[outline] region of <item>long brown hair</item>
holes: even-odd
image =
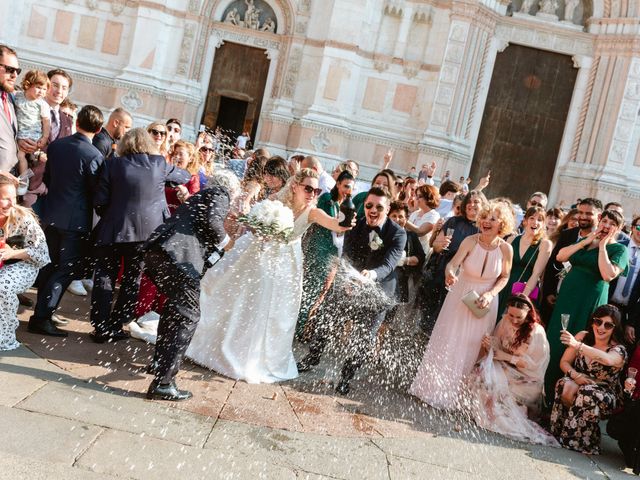
[[[526,295],[519,293],[510,296],[506,304],[506,308],[511,307],[527,310],[527,314],[523,323],[517,331],[513,345],[514,350],[527,341],[529,339],[535,323],[541,324],[539,314],[531,301]]]
[[[542,215],[542,221],[543,225],[539,232],[534,236],[532,243],[534,245],[538,244],[546,235],[546,230],[545,226],[546,222],[546,212],[542,207],[538,206],[532,206],[527,209],[524,216],[523,223],[529,218],[535,215]]]

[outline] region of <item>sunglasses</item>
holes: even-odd
[[[385,210],[385,206],[378,204],[379,205],[375,205],[372,203],[368,203],[366,204],[365,205],[365,209],[370,210],[374,208],[379,212],[383,212]]]
[[[213,148],[205,147],[204,146],[200,148],[201,153],[202,152],[208,152],[210,153],[216,151]]]
[[[594,318],[593,320],[593,324],[597,326],[595,327],[600,327],[604,326],[605,330],[610,330],[614,329],[615,325],[614,323],[610,322],[606,322],[603,320],[599,318]]]
[[[22,71],[22,69],[9,66],[4,64],[0,64],[1,67],[3,67],[6,73],[6,74],[11,75],[15,73],[16,75],[20,75]]]
[[[635,227],[632,227],[636,230],[640,231],[640,223],[639,223],[633,226]]]
[[[322,189],[318,188],[315,188],[309,185],[301,185],[306,193],[308,194],[312,194],[317,197],[318,195],[319,197],[322,193]]]
[[[167,132],[165,131],[161,131],[154,129],[152,129],[148,132],[155,136],[162,136],[162,137],[166,136]]]

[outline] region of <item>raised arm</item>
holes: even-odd
[[[617,230],[612,229],[600,242],[598,256],[598,265],[601,276],[606,282],[610,282],[619,276],[623,269],[614,262],[610,257],[606,247],[613,242],[613,236],[618,234]],[[627,259],[624,262],[626,268]],[[620,262],[620,257],[616,259]],[[626,254],[626,248],[624,253]],[[627,258],[628,260],[628,253]]]
[[[330,216],[322,210],[318,208],[312,208],[309,213],[309,221],[312,223],[317,223],[323,227],[336,232],[344,232],[349,230],[353,227],[343,227],[339,225],[340,221],[339,219]],[[355,226],[355,217],[353,223]]]

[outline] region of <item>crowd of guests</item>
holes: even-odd
[[[612,431],[628,458],[638,435],[638,416],[628,419],[638,392],[626,366],[640,363],[636,334],[640,325],[640,287],[637,258],[640,245],[640,218],[630,219],[630,233],[624,233],[626,222],[622,205],[583,197],[569,210],[548,207],[545,193],[533,192],[523,210],[506,198],[487,199],[482,191],[491,183],[489,173],[471,190],[470,179],[450,180],[448,171],[437,179],[435,162],[401,176],[391,168],[392,152],[385,154],[383,169],[374,176],[370,188],[358,188],[359,166],[353,159],[342,162],[329,173],[316,157],[294,154],[286,160],[261,148],[245,152],[249,138],[246,132],[235,142],[232,159],[219,159],[220,139],[206,130],[199,133],[194,144],[181,138],[182,126],[178,119],[154,122],[144,128],[132,128],[132,114],[118,107],[105,120],[100,110],[88,104],[77,110],[68,97],[74,81],[64,70],[26,72],[18,89],[19,64],[16,52],[0,44],[0,88],[3,106],[0,118],[0,350],[15,349],[18,301],[30,306],[27,298],[18,296],[35,283],[38,294],[28,326],[30,332],[65,337],[64,320],[54,315],[65,291],[91,296],[92,339],[99,344],[128,338],[128,330],[143,338],[152,337],[165,301],[145,272],[140,251],[153,232],[194,195],[212,186],[214,173],[221,173],[216,185],[239,183],[240,194],[235,198],[228,219],[231,223],[262,199],[279,199],[292,178],[313,178],[313,185],[300,183],[325,215],[337,220],[343,203],[350,198],[367,233],[371,230],[370,255],[384,245],[385,232],[370,226],[392,220],[394,232],[402,229],[403,249],[385,269],[384,278],[378,278],[366,255],[361,258],[363,272],[416,317],[417,329],[429,341],[409,392],[433,407],[449,410],[469,409],[478,425],[517,439],[562,446],[587,453],[600,452],[600,420],[614,416]],[[299,372],[317,365],[327,335],[319,312],[331,296],[337,263],[345,247],[345,233],[325,220],[313,223],[302,239],[304,267],[296,336],[311,345],[310,353],[297,364]],[[371,322],[372,354],[378,333],[398,313],[396,308],[381,312]],[[338,392],[345,393],[364,356],[346,365]],[[233,226],[235,239],[242,226]]]

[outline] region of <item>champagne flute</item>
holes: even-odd
[[[561,314],[561,322],[562,330],[566,331],[568,327],[570,318],[570,314],[568,314],[564,313],[566,314]]]
[[[455,231],[455,229],[450,227],[446,229],[445,236],[451,239]],[[446,247],[442,250],[448,250],[448,247]]]

